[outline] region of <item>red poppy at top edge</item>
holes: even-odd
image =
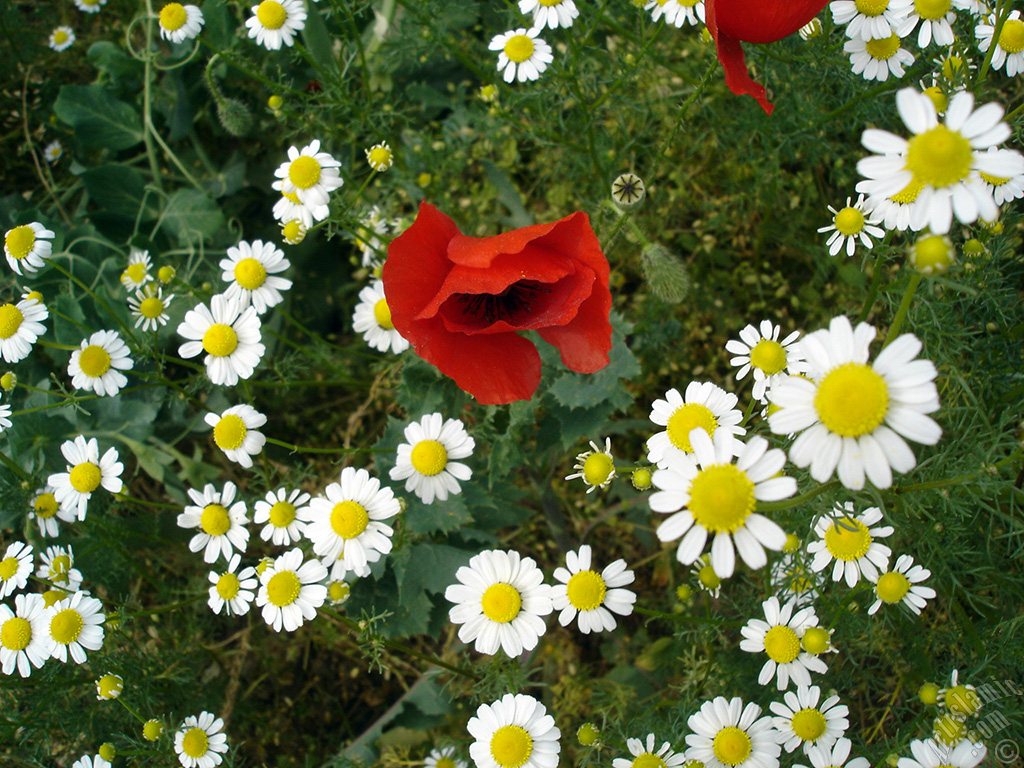
[[[733,93],[752,95],[767,113],[771,114],[773,106],[767,99],[765,88],[752,80],[747,70],[741,42],[762,43],[774,42],[796,32],[818,14],[829,0],[706,0],[705,9],[707,27],[716,44],[718,57],[725,71],[726,84]]]
[[[519,335],[519,331],[536,330],[544,340],[558,348],[563,364],[579,373],[593,373],[608,365],[611,345],[609,266],[585,213],[578,212],[552,223],[529,226],[491,237],[476,238],[461,234],[453,221],[430,204],[422,203],[415,222],[390,245],[382,276],[393,325],[420,355],[485,405],[530,399],[540,383],[541,358],[533,343]]]

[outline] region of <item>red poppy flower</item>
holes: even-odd
[[[592,373],[608,365],[611,345],[609,266],[585,213],[579,212],[552,223],[526,227],[492,237],[477,238],[461,234],[451,219],[424,202],[413,225],[391,243],[381,277],[394,326],[419,354],[484,404],[496,404],[531,398],[540,381],[541,358],[533,343],[519,335],[519,331],[536,330],[544,340],[558,348],[564,365],[577,372]]]
[[[705,10],[707,27],[716,44],[718,57],[725,71],[726,85],[737,95],[748,94],[754,97],[770,116],[774,106],[767,100],[765,88],[751,79],[746,67],[741,41],[762,44],[776,41],[796,32],[818,14],[829,0],[706,0]]]

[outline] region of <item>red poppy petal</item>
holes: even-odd
[[[546,224],[533,225],[488,237],[472,237],[461,234],[450,243],[448,250],[448,258],[455,264],[482,269],[490,267],[495,259],[502,255],[520,253],[531,242],[546,235],[558,227],[571,216]]]
[[[765,88],[761,85],[752,80],[746,67],[744,54],[740,41],[727,35],[719,29],[716,42],[718,58],[724,69],[726,84],[735,95],[749,95],[756,99],[762,108],[769,116],[775,107],[768,101]]]
[[[573,320],[566,325],[542,328],[537,331],[543,339],[559,349],[562,362],[571,370],[581,373],[594,373],[608,365],[611,346],[611,325],[609,319],[611,304],[611,295],[606,283],[596,281],[590,298],[582,304]]]
[[[710,0],[706,6],[713,6],[717,29],[728,36],[744,42],[759,43],[774,42],[796,32],[822,11],[829,0]]]

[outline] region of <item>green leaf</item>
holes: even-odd
[[[123,85],[133,82],[138,82],[144,71],[143,63],[132,58],[120,47],[110,41],[99,41],[90,46],[87,53],[88,61],[105,74],[115,83]]]
[[[466,565],[476,552],[461,549],[442,544],[422,542],[411,546],[408,559],[400,567],[395,563],[396,577],[400,599],[422,592],[442,594],[449,585],[456,583],[455,574],[459,567]]]
[[[335,57],[333,53],[332,41],[316,4],[307,4],[307,17],[305,26],[302,32],[304,42],[315,60],[323,65],[329,63],[333,64]]]
[[[162,216],[162,226],[180,240],[190,241],[197,237],[210,240],[225,224],[225,219],[217,204],[204,193],[198,191],[185,189],[172,194]]]
[[[103,148],[118,150],[129,148],[143,140],[142,126],[138,114],[130,105],[117,99],[101,86],[93,85],[88,86],[66,85],[61,87],[54,106],[54,111],[59,119],[73,127],[77,139],[86,147]]]
[[[407,531],[412,534],[421,535],[452,531],[472,523],[473,516],[461,494],[449,497],[446,501],[435,500],[432,504],[424,504],[412,496],[407,496],[408,506],[404,516]],[[470,483],[475,482],[471,478]]]
[[[522,202],[521,195],[507,175],[492,162],[486,159],[482,161],[482,166],[487,177],[497,190],[497,198],[508,210],[510,215],[502,219],[503,223],[516,228],[532,225],[534,221],[532,216],[526,210]]]
[[[150,205],[146,205],[145,181],[140,172],[128,166],[116,164],[111,164],[84,171],[81,177],[92,202],[100,210],[133,220],[143,208],[143,219],[153,219],[156,213]]]
[[[625,334],[631,328],[620,318],[614,317],[612,343],[609,366],[593,374],[566,373],[557,378],[550,388],[550,392],[560,404],[571,409],[590,408],[605,404],[611,405],[613,411],[626,409],[633,403],[633,395],[626,390],[621,380],[634,378],[641,372],[639,363],[625,342]]]

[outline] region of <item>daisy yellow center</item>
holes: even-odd
[[[375,303],[373,310],[375,320],[380,327],[386,330],[393,330],[394,328],[390,309],[385,299],[382,298]]]
[[[313,157],[306,155],[302,155],[292,162],[289,167],[289,179],[298,189],[307,189],[312,187],[318,183],[321,175],[321,167],[318,161]],[[265,4],[273,0],[265,0]]]
[[[562,3],[565,0],[538,0],[540,5],[545,7],[549,7],[556,6]]]
[[[0,339],[8,339],[15,335],[22,323],[24,319],[22,312],[13,304],[0,305]]]
[[[102,377],[111,367],[111,358],[108,352],[100,345],[88,345],[81,353],[79,359],[79,365],[83,373],[87,376],[93,378]]]
[[[787,357],[785,349],[779,342],[762,338],[751,350],[750,357],[751,365],[770,376],[778,373],[783,370],[787,362]]]
[[[945,704],[950,711],[967,717],[975,714],[980,707],[981,703],[979,696],[976,691],[963,685],[958,685],[948,689],[945,695]]]
[[[815,655],[819,655],[829,649],[830,639],[828,631],[819,627],[811,627],[806,630],[801,642],[802,647],[808,652]]]
[[[845,437],[858,437],[873,432],[883,421],[888,411],[889,403],[888,387],[883,377],[867,364],[851,362],[836,367],[826,375],[819,385],[814,400],[814,406],[820,419],[832,433]]]
[[[726,532],[731,534],[740,529],[755,506],[754,484],[745,473],[733,464],[719,464],[709,466],[699,472],[690,484],[690,498],[688,506],[696,523],[713,533]]]
[[[20,651],[26,648],[30,644],[32,637],[31,625],[29,621],[20,617],[14,617],[5,621],[0,632],[0,646],[13,651]]]
[[[872,537],[867,527],[861,522],[845,516],[828,527],[825,534],[825,542],[827,550],[835,559],[853,563],[866,555],[872,542]]]
[[[5,245],[8,253],[16,259],[22,259],[26,257],[34,245],[36,240],[35,230],[27,224],[14,228],[7,232],[5,239]]]
[[[291,524],[296,519],[296,507],[291,503],[287,501],[279,501],[272,505],[269,511],[269,521],[271,525],[280,528],[285,528]]]
[[[692,430],[699,427],[704,429],[712,437],[717,426],[717,421],[712,411],[703,404],[692,403],[679,406],[668,419],[667,426],[667,432],[670,442],[677,448],[685,452],[693,452],[689,437]]]
[[[111,698],[119,694],[123,687],[123,682],[121,678],[112,674],[108,674],[101,677],[97,684],[98,694],[105,698]]]
[[[656,754],[648,752],[645,752],[635,758],[632,762],[630,768],[666,768],[666,764],[663,759]]]
[[[948,106],[948,99],[945,93],[937,86],[931,86],[922,92],[932,101],[937,113],[941,113],[945,111]]]
[[[282,192],[283,196],[293,203],[297,205],[301,205],[301,201],[295,193],[291,192]]]
[[[411,450],[410,460],[413,467],[419,474],[426,476],[435,476],[444,470],[447,464],[447,450],[441,443],[435,440],[421,440]]]
[[[796,659],[800,651],[800,642],[794,630],[784,624],[771,627],[766,633],[764,640],[765,651],[769,658],[779,664],[790,663]]]
[[[267,276],[267,272],[263,264],[254,258],[250,257],[238,262],[234,269],[234,276],[236,281],[243,289],[250,290],[255,290],[264,284]]]
[[[999,177],[988,174],[984,172],[979,172],[979,174],[985,181],[994,186],[1002,186],[1010,181],[1010,177]]]
[[[585,570],[572,575],[567,584],[567,597],[571,605],[579,611],[594,610],[603,604],[606,593],[606,584],[601,575],[592,570]]]
[[[297,244],[303,239],[304,233],[301,221],[294,219],[285,224],[282,228],[282,235],[286,242],[290,244]]]
[[[964,718],[958,715],[946,714],[935,720],[933,732],[935,740],[947,746],[952,747],[959,743],[966,735],[966,722]],[[946,768],[944,765],[937,768]]]
[[[351,587],[345,582],[336,581],[331,583],[328,589],[328,593],[329,599],[335,602],[343,602],[349,597]],[[439,761],[437,766],[441,766],[441,761]]]
[[[53,493],[47,492],[39,495],[33,502],[33,510],[37,517],[44,519],[52,518],[58,510],[59,506]]]
[[[436,764],[436,768],[457,768],[457,764],[453,758],[445,756],[437,759]]]
[[[721,579],[710,564],[701,567],[698,572],[698,580],[703,587],[708,590],[713,590],[718,588],[721,584]]]
[[[298,598],[301,588],[301,583],[297,575],[291,571],[281,571],[270,578],[267,588],[269,602],[278,607],[283,607],[291,604]]]
[[[522,598],[520,592],[510,584],[504,583],[497,583],[488,587],[483,594],[481,601],[482,610],[485,616],[492,621],[499,623],[509,623],[519,614],[522,603]]]
[[[914,177],[923,183],[938,188],[949,186],[966,178],[970,172],[973,155],[970,143],[963,135],[940,124],[910,139],[906,156],[906,168],[912,172]]]
[[[701,0],[678,0],[679,4],[684,7],[695,7]]]
[[[862,15],[872,17],[880,15],[888,8],[889,0],[855,0],[855,5],[858,12]]]
[[[999,46],[1008,53],[1013,54],[1021,52],[1024,48],[1024,22],[1018,19],[1007,19],[1004,23],[999,40]]]
[[[84,626],[84,619],[78,611],[72,608],[65,608],[55,614],[50,623],[50,635],[55,642],[64,645],[68,645],[77,640]]]
[[[137,283],[144,281],[147,276],[146,265],[142,262],[138,262],[128,266],[124,273],[132,282]]]
[[[918,240],[912,247],[912,262],[915,268],[921,271],[931,270],[937,272],[943,272],[951,266],[955,258],[951,244],[943,235],[929,235]]]
[[[614,463],[612,459],[608,454],[600,452],[596,452],[588,456],[584,462],[583,469],[584,480],[588,485],[599,486],[605,483],[614,470]]]
[[[204,333],[202,341],[204,350],[209,354],[216,357],[223,357],[228,356],[234,352],[238,345],[238,338],[234,329],[229,325],[214,323]]]
[[[392,158],[392,153],[390,149],[386,147],[376,147],[371,149],[368,155],[368,161],[371,167],[377,168],[381,166],[390,166]]]
[[[862,212],[855,207],[848,206],[840,210],[834,217],[834,223],[837,229],[842,235],[849,236],[857,234],[863,229],[865,221]]]
[[[360,535],[367,528],[369,520],[368,513],[364,506],[354,501],[347,500],[335,504],[331,512],[330,523],[334,532],[343,539],[352,539]]]
[[[530,59],[533,54],[535,49],[535,45],[532,39],[528,36],[523,34],[513,36],[507,40],[504,46],[504,53],[511,61],[518,64]]]
[[[151,295],[140,302],[139,309],[140,314],[146,318],[153,319],[160,317],[164,310],[164,306],[161,299]]]
[[[72,565],[70,557],[66,555],[59,555],[50,562],[49,571],[51,580],[56,581],[66,581],[68,572]]]
[[[181,4],[177,3],[169,3],[162,8],[159,15],[159,21],[161,26],[168,31],[175,31],[181,28],[187,22],[187,12]]]
[[[226,451],[239,449],[245,440],[248,430],[242,418],[235,414],[229,414],[224,416],[219,420],[214,429],[214,439],[217,446]]]
[[[949,12],[951,4],[951,0],[915,0],[914,6],[917,13],[922,19],[929,20],[936,20],[941,19]]]
[[[231,526],[230,516],[228,510],[223,506],[219,504],[210,504],[205,506],[201,514],[200,524],[203,531],[210,536],[221,536],[227,533]]]
[[[204,730],[198,727],[192,727],[186,731],[182,740],[181,748],[183,753],[190,758],[197,759],[203,757],[208,752],[209,742],[208,736]]]
[[[820,711],[814,708],[804,708],[793,715],[791,723],[794,733],[802,740],[806,742],[814,742],[824,734],[826,729],[826,720]]]
[[[907,578],[901,573],[897,571],[891,571],[880,576],[876,585],[876,593],[881,600],[887,603],[894,603],[898,602],[904,598],[910,588],[910,584]]]
[[[752,746],[750,738],[745,731],[737,727],[731,726],[722,729],[717,733],[713,741],[713,751],[716,757],[723,763],[730,766],[735,766],[745,761],[750,755]]]
[[[49,608],[57,602],[67,597],[70,594],[60,589],[52,589],[43,593],[43,598],[45,607]]]
[[[281,28],[285,23],[287,19],[287,12],[281,3],[271,0],[263,0],[258,7],[256,13],[258,20],[263,27],[269,30],[276,30]]]
[[[67,41],[68,37],[69,37],[67,31],[62,29],[59,29],[54,32],[54,42],[59,45]]]
[[[215,588],[218,595],[222,600],[229,601],[237,597],[240,590],[240,579],[233,573],[228,572],[221,575],[218,580]]]
[[[6,582],[12,578],[17,573],[19,565],[19,558],[13,557],[8,557],[0,561],[0,581]]]
[[[80,493],[85,494],[91,493],[97,489],[101,483],[102,477],[100,468],[95,464],[91,462],[83,462],[73,467],[69,474],[69,481],[72,487]]]
[[[917,198],[924,185],[922,182],[914,178],[905,188],[896,194],[889,197],[891,201],[901,204],[909,204],[914,202]]]
[[[527,731],[519,725],[507,725],[499,728],[495,731],[491,739],[490,748],[491,754],[496,764],[502,768],[518,768],[526,763],[533,750],[533,740]]]
[[[865,43],[865,50],[871,57],[877,60],[887,60],[893,56],[899,49],[899,37],[893,32],[889,37],[871,40]]]

